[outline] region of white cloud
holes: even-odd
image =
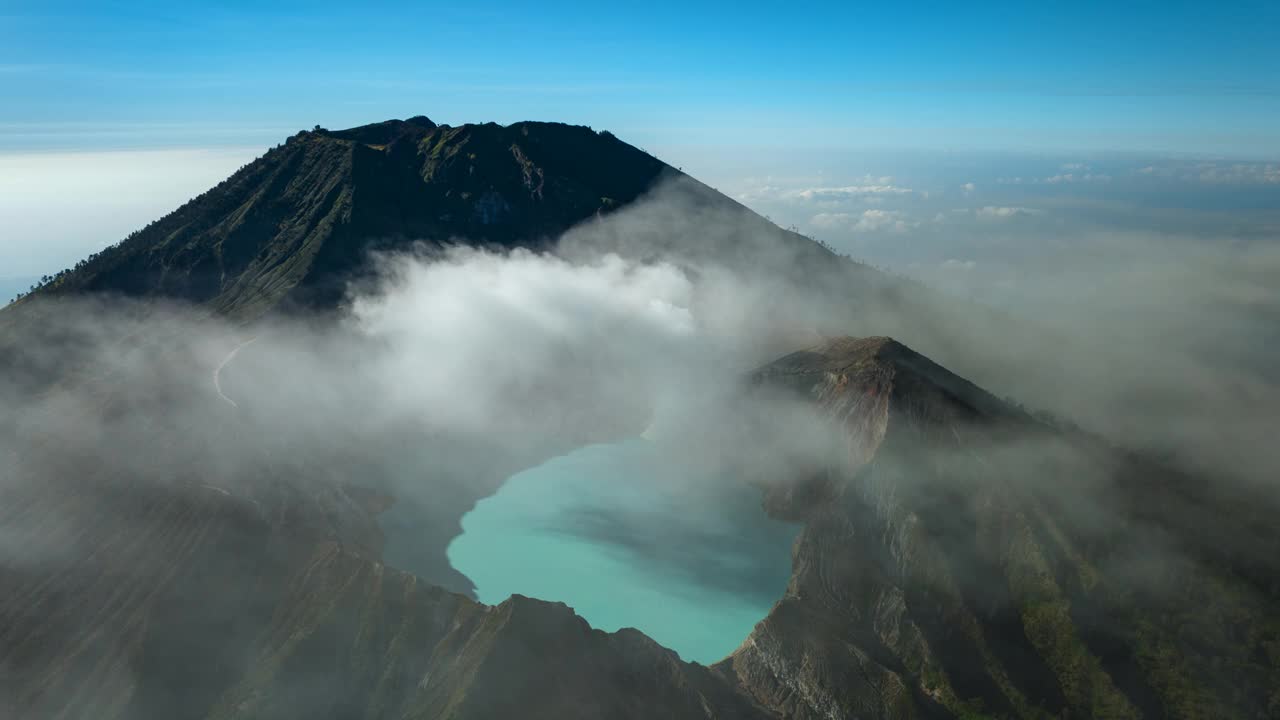
[[[845,227],[855,222],[858,216],[850,213],[819,213],[811,218],[810,223],[815,227],[825,229],[831,229]]]
[[[876,209],[869,209],[864,212],[854,227],[854,231],[867,232],[882,231],[903,232],[916,224],[904,219],[903,213]]]
[[[1039,211],[1035,209],[1020,207],[986,206],[974,210],[975,215],[981,218],[990,218],[999,219],[1039,214]]]
[[[941,263],[942,269],[949,271],[962,271],[966,272],[971,271],[976,267],[976,262],[972,260],[961,260],[953,258],[949,258]]]
[[[1280,165],[1271,163],[1264,164],[1252,163],[1239,163],[1228,166],[1213,166],[1202,169],[1198,177],[1200,182],[1211,184],[1280,184]]]
[[[744,202],[771,200],[832,205],[851,201],[872,202],[882,202],[885,197],[903,196],[915,194],[913,189],[895,184],[892,176],[875,176],[867,175],[850,184],[835,186],[783,187],[773,184],[767,184],[741,192],[735,197]]]
[[[977,185],[973,182],[967,182],[960,186],[962,190],[966,195],[975,192]]]
[[[877,209],[869,209],[859,213],[819,213],[809,220],[814,227],[830,230],[839,229],[855,232],[904,232],[920,224],[907,218],[902,212]]]
[[[852,200],[870,196],[889,195],[904,195],[913,193],[911,189],[889,184],[869,184],[867,185],[852,185],[840,187],[832,187],[812,188],[790,191],[784,195],[789,198],[820,202],[836,202]]]
[[[1038,185],[1049,184],[1054,185],[1084,183],[1108,183],[1113,179],[1110,175],[1099,173],[1092,173],[1067,172],[1041,178],[1007,177],[997,178],[997,184],[1010,185]]]
[[[1092,173],[1066,173],[1052,176],[1044,179],[1042,182],[1049,184],[1080,183],[1092,183],[1090,182],[1103,183],[1110,182],[1111,178],[1109,175]]]
[[[1216,185],[1235,185],[1280,184],[1280,163],[1239,163],[1223,164],[1216,162],[1206,161],[1191,163],[1178,163],[1146,166],[1136,170],[1135,174],[1155,178]]]

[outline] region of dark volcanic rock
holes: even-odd
[[[447,127],[420,116],[406,121],[394,120],[342,131],[300,132],[204,194],[61,277],[52,291],[67,293],[91,291],[178,298],[242,317],[257,316],[286,300],[310,305],[336,302],[370,250],[403,247],[414,241],[447,242],[456,239],[482,245],[541,247],[577,223],[634,201],[662,178],[679,172],[609,134],[578,126],[533,122]]]

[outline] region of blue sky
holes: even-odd
[[[1186,243],[1280,236],[1280,3],[913,3],[772,5],[507,3],[497,0],[474,6],[391,2],[79,2],[0,0],[0,299],[145,225],[203,191],[293,132],[319,124],[333,128],[422,113],[444,123],[553,119],[608,129],[768,215],[860,257],[959,291],[990,294],[1032,274],[1027,247],[1047,272],[1062,266],[1050,249],[1116,233],[1173,236]]]
[[[1280,6],[1272,2],[1184,3],[814,3],[801,6],[691,3],[521,3],[447,4],[384,2],[74,2],[5,0],[0,12],[0,150],[267,144],[294,130],[316,124],[335,127],[422,113],[448,123],[553,119],[609,128],[643,146],[689,146],[1161,151],[1280,158]]]

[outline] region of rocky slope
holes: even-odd
[[[338,302],[373,250],[405,249],[418,242],[545,248],[569,228],[632,203],[665,180],[682,183],[686,197],[734,216],[754,233],[762,233],[820,256],[830,256],[814,243],[777,228],[740,205],[608,133],[557,123],[523,122],[505,126],[495,124],[439,126],[423,116],[338,131],[319,129],[298,133],[202,195],[121,242],[67,271],[36,295],[94,292],[181,299],[239,318],[254,318],[280,305],[326,306]]]
[[[1093,439],[1053,431],[891,339],[840,339],[781,359],[755,374],[760,388],[784,388],[810,400],[846,434],[845,464],[801,488],[785,483],[767,502],[774,513],[803,518],[806,525],[794,549],[794,575],[786,595],[733,656],[718,667],[762,703],[787,718],[919,717],[1262,718],[1280,712],[1280,553],[1263,507],[1217,495],[1196,480],[1099,445]]]

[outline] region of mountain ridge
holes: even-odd
[[[414,241],[442,244],[460,240],[473,245],[544,250],[570,227],[628,205],[664,181],[678,180],[694,187],[702,200],[757,219],[759,228],[783,233],[744,207],[606,132],[562,123],[523,121],[510,124],[438,125],[422,115],[335,131],[320,128],[295,134],[209,190],[122,241],[57,275],[35,294],[44,295],[108,292],[129,296],[164,297],[207,306],[220,313],[243,319],[256,319],[279,305],[332,306],[341,300],[348,284],[374,251],[412,248]]]
[[[820,467],[788,468],[761,492],[766,511],[805,525],[793,548],[793,577],[785,594],[730,657],[708,668],[682,661],[638,632],[600,633],[563,605],[519,598],[489,608],[384,564],[378,514],[387,505],[359,457],[297,457],[268,433],[243,439],[246,463],[221,477],[217,444],[238,436],[237,409],[214,396],[203,367],[196,367],[198,414],[180,424],[155,421],[169,388],[131,387],[104,373],[66,377],[61,391],[105,427],[131,409],[149,420],[134,444],[150,451],[116,466],[58,426],[23,417],[0,504],[0,533],[25,551],[0,563],[0,579],[12,592],[0,605],[0,708],[16,717],[204,718],[605,716],[818,719],[960,717],[1266,717],[1280,712],[1280,547],[1257,509],[1208,495],[1202,482],[1043,423],[895,339],[838,335],[762,365],[743,379],[743,393],[785,397],[817,415],[836,437],[837,461]],[[40,302],[93,293],[181,301],[241,322],[298,308],[333,309],[372,252],[460,238],[495,247],[544,249],[548,239],[631,205],[667,178],[686,183],[694,198],[760,235],[757,245],[736,245],[732,232],[696,251],[750,265],[775,242],[796,265],[780,268],[814,284],[863,280],[839,301],[911,302],[910,293],[874,274],[808,274],[835,257],[611,136],[571,125],[531,123],[442,126],[420,117],[339,130],[303,131],[204,195],[47,286],[3,315],[50,326],[61,306]],[[479,447],[493,478],[469,465],[465,489],[482,493],[533,456]],[[120,343],[186,358],[177,340],[145,324]],[[447,526],[466,505],[433,498],[431,522]],[[763,418],[759,439],[790,431]],[[427,449],[462,453],[452,437]]]

